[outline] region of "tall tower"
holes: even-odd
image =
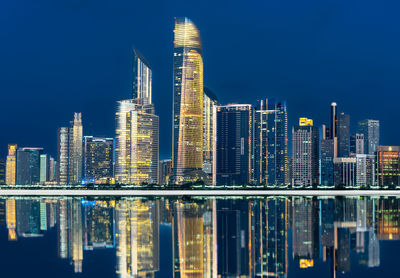
[[[331,105],[331,119],[330,135],[330,139],[332,139],[336,137],[337,135],[337,106],[336,102],[332,102]]]
[[[211,176],[212,170],[212,163],[213,159],[212,157],[214,129],[213,120],[214,107],[218,104],[217,98],[211,90],[205,87],[204,86],[203,105],[203,171]]]
[[[342,112],[338,115],[337,120],[337,125],[336,130],[338,146],[338,156],[341,157],[349,157],[350,149],[350,116]]]
[[[67,127],[61,127],[58,129],[57,136],[57,155],[58,153],[57,159],[58,161],[57,166],[57,183],[63,185],[64,185],[68,184],[69,168],[69,128]]]
[[[173,133],[172,164],[176,183],[193,180],[190,176],[194,171],[202,169],[203,165],[203,70],[202,47],[201,43],[200,32],[193,22],[187,18],[175,18],[174,41],[173,90]]]
[[[69,184],[80,184],[82,180],[83,166],[83,150],[82,146],[83,132],[82,120],[81,113],[74,113],[74,119],[71,123],[70,132],[69,159],[69,179],[70,177]]]
[[[133,74],[132,99],[141,99],[143,102],[143,104],[152,104],[152,71],[148,63],[140,52],[135,48],[133,48],[134,59],[133,60]]]
[[[358,123],[358,127],[359,133],[364,134],[364,152],[365,154],[374,155],[376,150],[376,148],[379,144],[380,140],[380,124],[379,120],[365,119],[367,120],[363,120]]]
[[[16,183],[16,161],[17,145],[15,144],[9,144],[8,147],[8,154],[6,162],[6,184],[9,185],[15,185]]]

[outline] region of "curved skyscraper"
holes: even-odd
[[[175,179],[175,183],[181,183],[196,180],[197,173],[201,172],[203,165],[203,65],[201,40],[199,31],[192,21],[187,18],[175,18],[174,41],[174,57],[173,80],[173,146],[172,150],[173,162],[173,168]]]

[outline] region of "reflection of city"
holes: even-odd
[[[289,268],[305,271],[319,264],[328,264],[330,271],[329,276],[334,277],[351,271],[351,262],[367,267],[380,267],[380,241],[400,240],[400,198],[358,198],[276,197],[260,199],[159,199],[129,198],[117,200],[88,200],[80,198],[16,198],[0,199],[0,227],[8,230],[8,241],[17,241],[27,238],[45,237],[47,232],[53,229],[57,232],[58,257],[70,261],[74,272],[83,272],[86,253],[108,248],[115,250],[116,262],[115,271],[117,277],[262,277],[287,277]],[[161,242],[160,238],[165,238],[162,233],[167,233],[170,242]]]

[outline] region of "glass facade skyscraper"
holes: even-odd
[[[16,173],[16,183],[19,185],[32,185],[40,183],[40,156],[43,152],[43,148],[19,148],[17,151],[17,157],[16,164],[17,168]]]
[[[338,157],[349,157],[350,151],[350,117],[349,115],[342,112],[338,115],[337,124],[337,129],[338,153]]]
[[[289,183],[288,176],[287,140],[287,111],[286,102],[282,101],[278,101],[269,99],[259,101],[259,105],[255,110],[255,122],[254,126],[255,130],[254,141],[255,146],[254,153],[254,179],[257,184],[276,185],[284,185]]]
[[[82,120],[81,113],[74,113],[74,119],[71,123],[69,139],[69,184],[79,184],[82,182],[83,170],[83,150],[82,146],[83,132]]]
[[[148,62],[144,59],[143,55],[135,48],[133,50],[134,57],[133,62],[133,74],[132,99],[141,99],[144,104],[152,104],[152,71],[150,67]]]
[[[360,121],[358,124],[358,132],[362,134],[364,134],[364,152],[365,154],[374,155],[375,153],[376,148],[380,143],[380,124],[379,120],[375,120],[367,119],[366,120]]]
[[[94,182],[98,181],[102,179],[111,179],[113,176],[113,146],[114,142],[113,138],[102,138],[90,136],[85,136],[83,142],[84,146],[84,182]]]
[[[173,83],[173,139],[172,158],[175,183],[182,183],[196,179],[193,174],[197,171],[202,171],[203,165],[203,68],[202,47],[201,43],[200,32],[193,22],[187,18],[175,18],[174,41]]]

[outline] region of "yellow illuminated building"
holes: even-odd
[[[200,33],[194,23],[187,18],[175,18],[174,41],[174,62],[173,117],[173,143],[172,154],[173,158],[172,165],[174,171],[175,183],[181,183],[185,181],[193,181],[194,177],[192,173],[203,168],[203,64]]]
[[[83,149],[82,145],[83,131],[82,120],[81,113],[74,113],[74,119],[71,123],[70,134],[70,148],[69,169],[70,173],[69,174],[69,184],[80,184],[82,180],[83,168]]]
[[[299,126],[313,126],[313,121],[314,120],[310,119],[303,117],[304,118],[300,118],[299,121]]]
[[[8,231],[8,240],[11,241],[17,240],[16,227],[16,207],[15,200],[13,199],[7,199],[6,202],[6,223]]]
[[[9,144],[8,147],[8,154],[6,162],[6,184],[9,185],[15,185],[16,183],[16,157],[17,145],[15,144]]]

